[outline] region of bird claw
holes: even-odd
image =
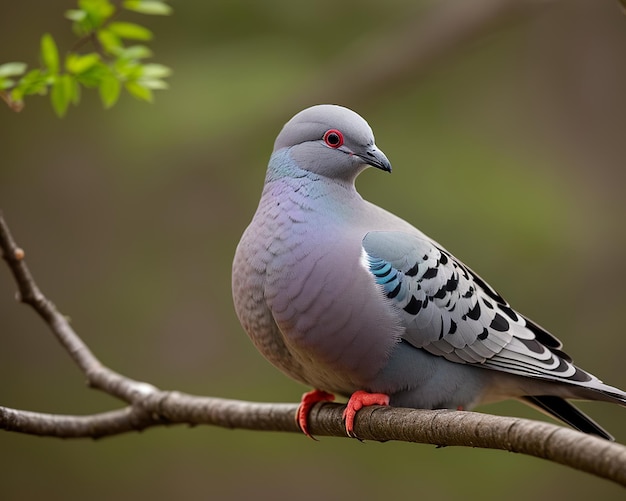
[[[296,423],[301,430],[306,436],[315,440],[315,438],[310,434],[308,426],[308,416],[311,409],[316,403],[332,401],[336,398],[333,394],[321,390],[315,389],[314,390],[307,392],[302,395],[301,402],[296,413]]]
[[[360,440],[354,431],[354,422],[357,412],[363,407],[375,405],[388,406],[390,399],[388,395],[380,393],[371,393],[359,390],[353,393],[348,402],[342,416],[345,426],[347,435],[352,438],[356,438]]]

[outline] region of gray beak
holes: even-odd
[[[364,154],[357,155],[366,163],[371,166],[382,170],[386,172],[392,172],[392,167],[388,159],[385,154],[374,145],[369,147]]]

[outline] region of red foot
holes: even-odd
[[[354,421],[357,411],[366,406],[379,405],[385,406],[389,405],[389,396],[381,393],[369,393],[365,391],[356,391],[351,396],[343,413],[343,419],[345,423],[346,431],[348,436],[357,438],[354,432]]]
[[[315,389],[303,394],[300,405],[298,408],[296,415],[296,422],[304,434],[309,437],[313,438],[308,429],[308,416],[311,409],[317,402],[333,401],[336,397],[332,394],[321,390]]]

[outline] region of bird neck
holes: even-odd
[[[310,195],[315,195],[317,191],[321,195],[331,195],[335,193],[340,197],[349,197],[356,196],[360,198],[356,190],[353,178],[345,179],[330,178],[315,172],[301,168],[294,159],[289,148],[283,148],[273,153],[269,162],[265,181],[266,185],[271,184],[277,181],[293,186],[299,190],[306,189]]]

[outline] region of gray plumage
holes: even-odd
[[[437,243],[404,220],[364,200],[355,189],[354,180],[368,165],[391,172],[390,162],[376,146],[369,124],[353,111],[334,105],[318,105],[299,112],[286,124],[276,139],[258,209],[238,246],[233,265],[233,295],[237,315],[255,345],[270,362],[296,380],[321,390],[348,396],[358,390],[389,395],[391,405],[421,408],[472,408],[477,404],[509,398],[519,398],[583,431],[610,438],[609,434],[563,399],[602,400],[626,405],[626,394],[573,365],[558,339],[513,309],[494,289]]]

